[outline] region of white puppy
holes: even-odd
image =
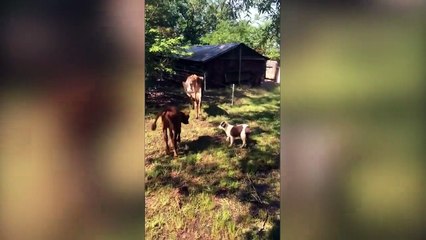
[[[232,146],[233,143],[235,138],[241,138],[242,142],[241,148],[245,146],[246,146],[246,142],[249,134],[250,134],[250,130],[248,125],[246,124],[239,124],[234,126],[226,122],[221,122],[218,128],[224,130],[227,136],[226,141],[230,140],[230,145],[228,146]]]

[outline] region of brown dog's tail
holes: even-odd
[[[156,117],[154,122],[153,123],[151,127],[152,130],[156,130],[156,123],[158,119],[164,112],[165,111],[162,111],[158,113]]]

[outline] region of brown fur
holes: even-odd
[[[156,130],[156,125],[157,119],[161,116],[163,124],[163,136],[166,146],[166,152],[168,155],[170,151],[168,141],[167,129],[169,130],[169,134],[173,144],[173,151],[175,158],[177,155],[178,146],[177,144],[180,140],[181,127],[181,123],[188,124],[189,122],[189,115],[184,113],[180,111],[174,106],[168,106],[162,111],[158,113],[154,122],[152,125],[152,130]]]
[[[194,109],[196,109],[196,118],[198,119],[199,115],[201,111],[202,88],[203,81],[203,77],[198,76],[194,74],[188,77],[185,82],[182,82],[186,95],[190,98],[192,107]]]

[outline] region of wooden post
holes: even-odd
[[[234,103],[234,94],[235,84],[232,84],[232,97],[231,104],[233,107]]]
[[[239,86],[241,83],[241,59],[242,51],[241,53],[242,49],[240,45],[239,54],[239,69],[238,82]]]

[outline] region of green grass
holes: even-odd
[[[176,158],[166,155],[161,130],[161,120],[155,132],[150,129],[155,113],[161,109],[150,109],[146,114],[145,134],[146,144],[145,149],[146,165],[146,239],[268,239],[279,230],[279,196],[280,100],[279,87],[271,87],[247,88],[241,87],[237,89],[235,105],[230,106],[229,89],[206,91],[202,114],[203,120],[196,120],[192,110],[189,124],[182,127],[180,156]],[[217,128],[221,121],[227,121],[233,124],[248,123],[252,130],[251,140],[247,148],[240,149],[241,140],[234,141],[234,146],[229,147],[225,140],[225,133]]]

